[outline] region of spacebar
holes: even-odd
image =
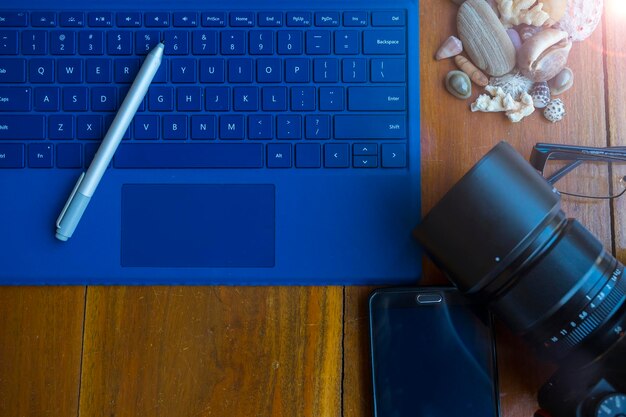
[[[121,144],[116,153],[113,164],[115,168],[259,168],[263,166],[263,144],[225,143],[178,143],[174,144],[166,143],[143,143],[141,144]]]

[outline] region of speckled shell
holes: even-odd
[[[555,26],[556,27],[568,33],[573,41],[581,41],[589,37],[597,27],[601,19],[603,7],[603,0],[568,0],[566,11],[564,15]]]
[[[550,89],[552,95],[559,95],[563,93],[573,86],[574,80],[574,75],[571,69],[566,67],[558,74],[552,79],[548,81],[548,85]]]
[[[462,43],[459,39],[454,36],[450,36],[445,40],[436,53],[435,58],[438,60],[449,58],[455,56],[459,54],[463,51],[463,47]]]
[[[555,99],[548,104],[544,110],[544,114],[545,118],[553,123],[557,122],[563,119],[566,114],[564,103],[561,99]]]
[[[531,97],[532,97],[535,108],[545,108],[551,100],[550,89],[548,86],[547,82],[541,82],[539,83],[535,83],[532,88],[530,92]]]
[[[514,46],[497,16],[485,0],[466,0],[459,8],[457,16],[457,24],[458,34],[471,61],[480,69],[489,75],[496,76],[506,74],[514,68],[516,52]]]
[[[572,45],[566,32],[554,29],[547,29],[538,33],[524,43],[518,52],[517,57],[517,63],[520,70],[524,75],[536,82],[546,81],[552,79],[565,67]]]
[[[446,77],[445,84],[447,89],[451,94],[460,99],[466,99],[471,96],[472,92],[471,82],[469,78],[465,73],[461,71],[453,70],[448,73]]]

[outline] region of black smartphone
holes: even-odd
[[[408,289],[383,289],[374,291],[369,298],[371,351],[375,417],[496,417],[500,415],[498,395],[495,342],[491,317],[488,312],[471,305],[456,289],[443,287],[424,287]]]

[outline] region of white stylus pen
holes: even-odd
[[[164,50],[164,43],[158,43],[147,56],[96,153],[87,171],[80,176],[61,213],[56,221],[56,238],[62,241],[67,241],[72,235],[99,183],[114,155],[139,106],[144,98],[153,79],[161,64]]]

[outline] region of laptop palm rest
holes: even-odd
[[[122,189],[121,265],[127,267],[273,267],[275,262],[275,185],[226,184],[125,184]]]

